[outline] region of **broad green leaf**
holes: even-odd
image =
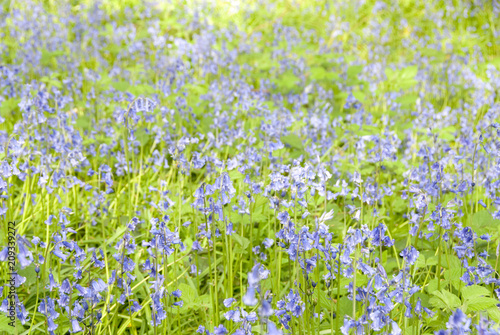
[[[435,308],[442,309],[446,309],[447,307],[446,303],[441,299],[437,297],[434,296],[429,299],[429,303]]]
[[[135,96],[143,96],[143,95],[147,96],[151,95],[155,93],[155,88],[150,85],[144,84],[141,84],[137,85],[131,86],[128,88],[128,92],[129,92]]]
[[[467,311],[473,312],[476,311],[484,311],[492,307],[496,306],[496,304],[500,302],[498,300],[494,298],[482,297],[475,297],[466,300],[467,306]]]
[[[257,213],[252,213],[252,222],[256,223],[262,222],[266,222],[268,219],[268,215],[266,214],[255,212]]]
[[[415,267],[418,269],[426,266],[426,262],[425,257],[423,253],[420,253],[415,264]]]
[[[336,318],[341,317],[343,320],[343,316],[346,315],[352,315],[352,309],[353,309],[351,300],[344,296],[345,297],[341,297],[338,303],[339,303],[339,315],[335,316],[338,317]]]
[[[396,102],[400,104],[404,108],[410,109],[414,107],[415,107],[418,96],[417,94],[405,94],[395,99]]]
[[[184,301],[185,306],[194,303],[197,297],[197,293],[195,289],[189,285],[184,283],[180,283],[182,284],[179,284],[178,288],[182,293],[182,294],[180,299]]]
[[[32,284],[36,283],[37,277],[37,275],[35,271],[35,265],[33,262],[31,265],[23,269],[20,269],[17,273],[22,276],[26,278],[26,282],[22,285],[26,285],[24,286],[28,287]]]
[[[486,288],[482,286],[476,285],[472,285],[470,286],[462,287],[461,292],[462,297],[465,299],[470,299],[484,296],[489,297],[490,295],[490,291]]]
[[[83,130],[87,130],[91,127],[92,123],[92,119],[91,116],[87,115],[83,115],[78,117],[75,122],[76,124],[76,128],[81,131]]]
[[[233,233],[232,236],[233,239],[240,244],[240,246],[244,249],[246,249],[250,243],[250,241],[248,238],[244,237],[241,236],[236,233]]]
[[[500,220],[494,219],[491,215],[487,210],[481,210],[473,214],[471,226],[477,234],[480,234],[488,232],[498,231],[498,227],[500,227]]]
[[[488,316],[494,321],[498,323],[499,321],[500,323],[500,309],[496,306],[488,308]]]
[[[232,249],[232,253],[237,254],[246,254],[248,253],[248,249],[244,249],[240,247],[236,246],[236,247]]]
[[[282,137],[281,140],[283,143],[288,145],[296,149],[303,149],[303,140],[298,136],[294,134],[289,134],[289,135]]]
[[[325,291],[317,289],[314,292],[313,297],[320,305],[322,309],[327,310],[331,310],[332,306],[332,302],[327,295],[326,291]]]
[[[116,90],[123,92],[124,92],[128,89],[129,85],[129,83],[125,81],[114,81],[116,82],[111,82],[111,86]]]
[[[51,51],[46,50],[42,50],[41,55],[40,63],[44,66],[49,66],[53,64],[53,63],[57,61],[56,58],[57,57],[65,54],[65,51],[61,50]]]
[[[358,76],[362,71],[363,70],[363,66],[361,65],[353,65],[348,68],[347,73],[348,81],[353,81],[357,80]]]
[[[143,129],[140,129],[135,133],[136,139],[141,145],[141,146],[145,146],[148,142],[150,138],[150,135],[146,133],[147,132]]]
[[[451,141],[457,138],[456,133],[457,131],[455,127],[449,126],[451,127],[446,127],[439,130],[439,137],[447,141]]]
[[[326,76],[326,71],[323,67],[319,66],[315,66],[310,69],[310,76],[312,80],[321,80],[325,78]]]
[[[211,303],[210,296],[206,294],[198,297],[197,298],[193,304],[195,306],[199,308],[209,308],[211,307]]]
[[[426,265],[429,266],[437,265],[438,263],[438,257],[433,255],[426,259]]]
[[[452,310],[457,308],[461,306],[461,302],[459,298],[457,296],[450,292],[446,290],[442,289],[441,291],[435,291],[431,293],[434,297],[430,298],[430,303],[434,306],[439,308],[443,308],[443,305],[449,309]]]
[[[0,103],[0,115],[4,116],[5,117],[9,115],[13,110],[17,108],[18,105],[21,100],[17,98],[10,98],[5,100]]]
[[[289,93],[289,92],[297,90],[297,88],[301,86],[299,85],[300,81],[298,77],[291,71],[289,70],[277,77],[276,81],[276,85],[279,91],[283,93]]]
[[[21,332],[24,331],[24,328],[20,321],[19,321],[16,316],[14,323],[2,312],[0,315],[0,331],[4,332],[8,334],[16,334]]]
[[[451,283],[456,289],[459,289],[462,284],[463,287],[463,284],[460,279],[463,273],[462,274],[462,269],[459,267],[454,267],[453,265],[453,261],[454,260],[450,259],[450,263],[452,263],[451,267],[448,267],[443,276],[446,281]]]
[[[241,173],[236,169],[231,171],[228,174],[230,178],[233,182],[237,180],[244,179],[245,175]]]

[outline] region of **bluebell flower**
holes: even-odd
[[[488,242],[491,240],[491,236],[488,234],[484,234],[480,236],[481,239]]]
[[[255,296],[255,289],[253,286],[249,286],[245,294],[242,299],[243,303],[248,306],[255,306],[258,302],[257,298]]]
[[[131,308],[132,312],[137,313],[135,312],[139,312],[142,308],[142,307],[138,302],[134,300],[132,303],[132,307]]]
[[[419,255],[419,251],[414,248],[413,246],[410,246],[406,248],[400,253],[400,257],[401,255],[409,265],[411,265],[415,263]]]
[[[21,269],[23,269],[30,265],[33,261],[33,256],[31,252],[29,251],[25,245],[25,243],[20,241],[18,244],[18,251],[17,258],[18,258]]]
[[[4,261],[7,260],[9,252],[9,251],[8,247],[6,247],[0,251],[0,261]]]
[[[23,303],[17,301],[16,306],[16,314],[19,321],[20,319],[21,324],[23,325],[30,320],[28,311],[26,309]]]
[[[72,318],[74,319],[71,319],[71,332],[73,333],[77,333],[83,331],[83,330],[80,325],[80,324],[76,318]]]
[[[471,332],[470,327],[471,323],[471,319],[470,319],[459,309],[457,309],[457,310],[453,312],[449,319],[447,323],[446,322],[447,329],[451,330],[453,334],[465,334]]]
[[[50,291],[52,291],[54,288],[58,288],[59,286],[55,281],[54,277],[51,271],[49,274],[49,283],[46,288]]]
[[[228,331],[227,330],[223,325],[220,325],[214,328],[214,335],[223,335],[227,334]]]
[[[259,308],[259,316],[262,317],[267,318],[273,315],[273,310],[270,303],[265,299],[263,299],[262,302],[261,306]]]
[[[281,330],[277,329],[276,325],[271,321],[268,321],[267,324],[267,334],[265,335],[282,335],[283,333]]]
[[[224,317],[228,320],[230,320],[234,322],[241,322],[242,320],[240,316],[240,312],[237,308],[236,310],[230,310],[225,313],[224,312]]]
[[[55,324],[53,318],[49,318],[51,317],[47,318],[48,328],[47,328],[49,332],[53,332],[54,331],[58,328],[58,324]]]
[[[402,333],[402,332],[397,322],[393,321],[391,323],[392,329],[391,334],[396,335],[401,335]]]
[[[0,311],[5,312],[3,313],[8,313],[9,301],[6,297],[2,302],[2,304],[0,306]]]
[[[274,242],[275,241],[269,238],[266,238],[263,242],[263,243],[266,248],[270,248],[273,244]]]
[[[182,293],[178,288],[176,291],[175,289],[172,293],[173,296],[177,298],[180,298],[182,294]]]
[[[228,308],[237,300],[235,299],[231,297],[232,298],[228,298],[223,301],[224,306],[227,308]]]
[[[101,292],[105,290],[106,290],[107,286],[105,282],[101,279],[99,277],[99,279],[92,281],[91,284],[92,288],[97,292]]]
[[[363,325],[358,321],[354,320],[347,316],[345,316],[343,325],[340,330],[341,330],[342,334],[347,335],[352,333],[353,334],[363,334]],[[351,329],[353,329],[353,332],[351,332]]]
[[[301,316],[305,309],[304,303],[302,301],[299,294],[290,289],[288,295],[283,299],[277,302],[277,306],[278,310],[274,313],[280,318],[280,321],[287,330],[288,328],[288,322],[291,320],[290,315],[297,317]]]

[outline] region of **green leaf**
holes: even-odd
[[[399,79],[403,80],[412,79],[417,75],[418,70],[418,66],[417,65],[413,65],[402,69],[402,70],[399,71]]]
[[[429,299],[429,303],[435,308],[442,309],[446,309],[447,307],[447,306],[440,298],[436,297],[432,297]]]
[[[146,132],[144,129],[140,129],[136,132],[135,137],[136,135],[136,140],[142,145],[140,146],[144,146],[148,143],[150,136],[150,135],[146,133]]]
[[[430,303],[434,306],[439,308],[443,308],[446,307],[451,310],[455,309],[461,306],[461,302],[459,298],[455,295],[454,294],[443,289],[440,291],[435,291],[431,293],[434,297],[430,298]]]
[[[447,282],[451,282],[451,283],[455,288],[459,289],[461,284],[461,282],[460,278],[462,274],[462,269],[459,267],[454,267],[453,264],[453,260],[450,256],[450,263],[452,263],[451,266],[447,266],[447,270],[444,273],[444,278]]]
[[[240,244],[243,249],[246,249],[250,243],[250,240],[235,233],[233,233],[232,236],[233,239]]]
[[[241,173],[236,169],[231,171],[228,174],[231,180],[231,181],[235,182],[235,181],[244,179],[245,175]]]
[[[463,287],[461,290],[461,294],[464,299],[470,299],[484,296],[489,297],[490,295],[490,291],[486,288],[482,286],[476,285],[470,285],[472,286]]]
[[[45,76],[41,78],[40,81],[45,83],[49,86],[54,86],[60,89],[63,87],[61,82],[58,80],[54,78],[50,78],[46,76]]]
[[[20,321],[19,321],[16,316],[15,321],[15,326],[13,327],[14,324],[12,322],[4,313],[0,313],[0,331],[4,332],[8,334],[15,334],[19,333],[24,330],[24,328]]]
[[[179,284],[178,289],[182,292],[181,299],[182,300],[183,300],[185,305],[189,305],[194,303],[198,297],[197,293],[195,289],[189,285],[184,283],[180,283],[182,284]]]
[[[494,321],[498,323],[499,321],[500,323],[500,311],[498,307],[496,306],[488,308],[488,316]]]
[[[437,265],[438,263],[438,257],[433,255],[426,259],[426,265],[429,266]]]
[[[475,213],[472,218],[471,226],[477,234],[484,234],[482,233],[497,231],[500,226],[500,220],[494,219],[491,215],[487,210],[482,210]]]
[[[211,303],[210,296],[206,294],[205,295],[199,296],[193,304],[195,306],[199,308],[209,308],[211,307]]]
[[[298,136],[294,134],[289,134],[289,135],[282,137],[281,140],[283,143],[288,145],[296,149],[303,149],[303,143],[302,139]]]
[[[326,292],[322,290],[317,289],[314,291],[313,298],[314,299],[315,299],[323,309],[327,310],[331,310],[332,306],[332,302],[328,297]]]
[[[415,264],[415,268],[417,269],[425,267],[426,265],[425,255],[422,253],[420,253]]]
[[[76,124],[76,128],[80,130],[86,130],[90,128],[92,124],[92,119],[90,116],[86,115],[85,115],[77,118],[75,122]]]
[[[446,127],[439,130],[439,137],[447,141],[451,141],[457,138],[456,133],[457,131],[455,127],[451,126],[450,127]]]
[[[343,316],[346,315],[352,315],[352,301],[348,299],[348,298],[344,296],[339,299],[339,315],[335,316],[338,318],[341,317],[343,320]]]
[[[0,115],[4,116],[4,117],[9,115],[18,105],[20,101],[20,99],[14,98],[10,98],[1,102],[0,109]]]
[[[252,216],[252,222],[267,222],[268,218],[268,215],[262,213],[258,213],[254,212]]]
[[[22,285],[24,285],[28,287],[35,283],[36,283],[37,275],[35,271],[35,265],[33,262],[31,265],[23,269],[20,269],[17,273],[22,276],[26,278],[26,282]]]
[[[42,66],[48,66],[52,65],[57,61],[56,57],[66,54],[65,51],[61,50],[51,51],[43,50],[42,49],[40,62]]]
[[[347,76],[348,81],[353,81],[357,80],[358,76],[362,71],[363,70],[363,66],[361,65],[351,65],[347,70]]]
[[[409,66],[405,68],[401,69],[397,69],[395,70],[388,68],[385,70],[388,81],[395,83],[397,83],[399,89],[406,89],[412,87],[418,82],[414,79],[418,71],[418,67],[414,65],[415,66]]]
[[[409,109],[415,106],[418,98],[418,95],[416,94],[405,94],[395,99],[395,102],[401,104],[402,108]]]
[[[112,82],[111,85],[115,90],[119,91],[124,92],[128,89],[129,85],[129,83],[125,81],[115,81],[117,82]]]
[[[482,297],[475,297],[466,300],[467,306],[467,312],[484,311],[495,306],[498,302],[498,300],[494,298]]]
[[[326,72],[324,68],[320,66],[315,66],[310,69],[310,78],[313,80],[321,80],[325,78],[326,76]]]
[[[276,80],[276,86],[279,92],[286,93],[290,93],[288,92],[295,91],[299,86],[300,88],[300,81],[298,77],[290,70],[289,70],[280,75]]]
[[[407,203],[399,196],[395,198],[391,205],[395,213],[401,213],[405,211],[407,207]]]
[[[232,253],[237,254],[246,254],[248,253],[248,249],[244,249],[240,247],[236,246],[238,247],[236,247],[232,249]]]
[[[130,87],[128,90],[130,93],[137,97],[138,96],[144,95],[148,96],[153,94],[155,93],[155,89],[150,85],[144,84],[138,84],[140,85],[135,85]]]
[[[97,88],[100,90],[104,90],[108,89],[109,85],[111,84],[112,80],[106,73],[101,73],[101,77],[95,84],[96,88]]]

